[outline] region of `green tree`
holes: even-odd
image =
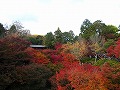
[[[4,29],[3,24],[0,23],[0,37],[4,37],[5,33],[5,27]]]
[[[75,35],[77,36],[75,36],[73,41],[75,42],[79,40],[79,36]]]
[[[120,24],[118,27],[118,31],[120,31]]]
[[[116,37],[117,37],[118,33],[116,32],[118,32],[118,28],[115,26],[111,25],[107,25],[100,20],[96,20],[91,26],[90,29],[93,31],[92,34],[93,35],[99,34],[98,35],[101,40],[104,38],[107,40],[108,39],[112,39]]]
[[[17,31],[17,29],[15,25],[12,25],[9,30],[9,32],[10,34],[18,32]]]
[[[75,35],[73,31],[71,30],[69,31],[70,37],[70,42],[73,42],[75,37]]]
[[[91,29],[90,28],[92,24],[88,19],[85,19],[83,22],[82,26],[81,24],[80,32],[80,36],[81,36],[86,39],[90,39],[89,38],[91,35]]]
[[[118,37],[118,33],[119,29],[115,26],[111,25],[107,25],[106,28],[107,29],[103,31],[103,34],[106,40],[109,39],[114,39]]]
[[[34,45],[36,45],[36,43],[37,43],[35,38],[32,36],[30,36],[26,39],[29,41]]]
[[[55,44],[55,40],[54,36],[52,32],[47,33],[45,36],[45,40],[44,38],[45,42],[44,40],[46,46],[50,48],[53,48]]]
[[[70,32],[63,32],[63,43],[65,43],[69,42],[73,43],[75,35],[74,34],[72,30],[68,31]]]
[[[91,37],[94,37],[94,40],[96,40],[95,43],[97,42],[99,44],[100,42],[102,46],[103,45],[105,37],[104,36],[104,31],[106,30],[106,26],[104,22],[103,24],[101,20],[97,20],[92,24],[93,25],[89,28],[93,31]]]
[[[81,26],[81,31],[80,35],[84,38],[86,39],[90,39],[91,36],[98,34],[98,36],[103,36],[105,31],[106,31],[106,26],[104,22],[103,24],[101,20],[96,20],[96,21],[92,23],[87,19],[85,19],[85,20]]]
[[[40,45],[43,45],[44,43],[44,36],[40,35],[37,35],[36,40],[37,38],[38,43],[36,44]]]
[[[31,35],[27,37],[28,42],[29,41],[34,45],[43,45],[44,43],[44,36],[40,35]]]
[[[109,33],[113,33],[113,34],[118,32],[119,31],[117,27],[113,25],[107,25],[107,32],[104,31],[105,34]]]
[[[55,35],[54,34],[55,38],[55,42],[58,43],[56,42],[63,43],[63,35],[59,27],[58,28],[54,33]]]
[[[106,26],[104,22],[103,24],[101,20],[96,20],[93,24],[91,28],[92,30],[93,28],[93,31],[99,35],[100,36],[101,36],[103,32],[106,28]]]

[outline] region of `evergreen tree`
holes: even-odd
[[[58,43],[63,43],[63,35],[59,27],[58,28],[54,33],[55,35],[55,42],[57,43],[60,42]]]
[[[0,23],[0,37],[4,37],[5,35],[5,27],[4,29],[3,24]]]
[[[46,34],[45,37],[45,41],[44,41],[46,46],[50,48],[54,48],[55,43],[55,39],[53,34],[54,33],[50,32]]]

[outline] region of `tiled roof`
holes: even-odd
[[[35,48],[33,47],[38,48],[43,48],[47,46],[41,45],[30,45],[30,47],[31,47]]]

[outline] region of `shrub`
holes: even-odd
[[[106,49],[112,45],[114,44],[114,40],[113,39],[109,39],[107,40],[109,41],[105,42],[104,47]]]
[[[106,62],[110,64],[110,66],[113,66],[119,64],[119,62],[114,60],[105,59],[101,59],[94,63],[95,66],[102,66],[105,62],[106,64]]]
[[[85,57],[81,58],[80,62],[81,60],[81,63],[92,63],[92,65],[95,61],[95,58],[94,58]]]

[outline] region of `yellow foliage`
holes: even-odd
[[[96,42],[97,43],[92,43],[92,45],[90,46],[93,51],[98,52],[102,50],[102,46],[101,48],[100,45]]]
[[[66,53],[70,53],[76,56],[76,60],[77,58],[78,60],[82,57],[87,54],[87,44],[83,41],[79,42],[76,42],[72,44],[70,43],[64,44],[62,47],[62,52]]]

